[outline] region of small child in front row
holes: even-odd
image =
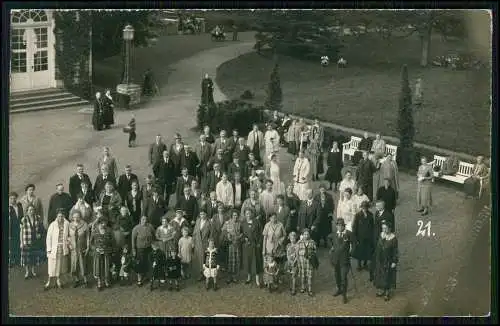
[[[179,239],[178,244],[179,256],[181,260],[181,267],[182,265],[181,274],[183,279],[188,279],[190,276],[190,270],[192,258],[194,247],[193,240],[191,236],[189,236],[189,230],[187,227],[183,227],[181,233],[182,231],[182,237]]]
[[[279,271],[279,267],[274,257],[270,257],[266,260],[268,261],[264,269],[264,281],[270,293],[277,289],[277,279]]]
[[[150,260],[152,268],[152,274],[150,290],[153,291],[154,289],[154,282],[159,279],[160,284],[165,284],[165,270],[166,260],[165,253],[159,249],[159,245],[157,242],[153,242],[152,247],[152,251],[150,255]]]
[[[129,252],[128,246],[126,245],[125,245],[122,250],[121,259],[121,265],[119,273],[120,281],[120,285],[128,285],[130,281],[129,277],[131,268],[132,260],[132,258]]]
[[[178,255],[176,251],[172,249],[169,253],[169,255],[166,260],[166,273],[168,281],[168,290],[172,290],[175,284],[175,290],[178,291],[180,290],[179,284],[179,280],[181,277],[181,260]]]
[[[135,147],[136,135],[136,126],[135,115],[132,115],[132,117],[130,121],[127,126],[127,128],[129,135],[128,143],[129,143],[128,147]]]
[[[298,255],[297,234],[294,232],[290,232],[289,237],[290,242],[287,246],[286,252],[287,256],[286,269],[290,275],[291,281],[291,294],[292,296],[296,294],[296,282],[298,270]]]
[[[203,268],[204,269],[203,273],[206,279],[206,290],[208,291],[210,287],[210,280],[213,280],[213,290],[217,292],[217,276],[220,266],[218,263],[218,255],[217,248],[215,248],[215,244],[213,239],[210,239],[208,243],[208,247],[205,252]]]

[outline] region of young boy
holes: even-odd
[[[217,252],[217,248],[215,248],[215,244],[214,239],[209,239],[207,251],[206,249],[205,253],[204,262],[203,266],[204,272],[203,271],[206,281],[206,290],[208,291],[210,287],[210,280],[213,279],[213,290],[217,292],[217,276],[220,266],[217,261],[218,261]]]
[[[290,274],[291,282],[291,294],[292,296],[296,295],[296,287],[297,267],[298,263],[297,262],[297,234],[294,232],[290,232],[289,237],[290,242],[287,246],[286,252],[287,256],[287,260],[286,264],[288,273]]]
[[[181,233],[182,231],[182,236],[179,240],[178,244],[179,256],[181,260],[181,274],[183,279],[187,279],[190,277],[190,273],[191,269],[190,269],[192,258],[194,247],[193,240],[191,236],[189,236],[189,231],[188,227],[183,227]]]
[[[168,290],[172,290],[175,284],[175,290],[178,291],[180,290],[179,284],[179,280],[181,276],[181,259],[177,254],[175,250],[170,250],[169,255],[166,260],[166,264],[167,278],[169,283],[168,286]]]
[[[152,251],[150,256],[150,260],[152,268],[152,274],[150,290],[153,291],[154,289],[154,281],[159,279],[160,284],[165,284],[165,270],[166,260],[165,253],[160,250],[158,242],[152,242]]]
[[[274,257],[270,257],[264,269],[265,283],[270,293],[277,289],[277,278],[279,271],[279,267],[277,263],[276,262]]]
[[[132,258],[129,252],[128,246],[126,245],[125,245],[122,250],[121,261],[121,265],[119,274],[120,280],[120,284],[121,286],[129,284],[130,280],[129,278],[131,266]]]
[[[135,115],[132,115],[132,117],[127,127],[129,135],[129,139],[128,141],[129,145],[127,146],[131,147],[135,147],[136,135],[136,126]]]

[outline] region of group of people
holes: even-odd
[[[56,193],[51,196],[46,214],[33,184],[26,186],[24,195],[20,198],[13,191],[9,197],[9,256],[11,265],[23,264],[26,279],[37,276],[37,266],[47,258],[49,278],[44,288],[64,286],[62,277],[68,270],[73,278],[73,286],[88,286],[92,274],[99,291],[116,283],[129,285],[134,274],[138,287],[149,280],[152,291],[157,283],[179,291],[182,280],[192,277],[204,282],[207,289],[218,290],[222,271],[228,284],[238,282],[242,270],[247,284],[253,283],[273,291],[288,280],[292,296],[299,291],[313,296],[314,274],[319,265],[318,253],[321,243],[328,248],[337,287],[336,296],[341,296],[344,303],[348,302],[348,274],[351,270],[351,256],[358,261],[357,271],[366,271],[377,290],[377,295],[389,301],[395,286],[398,261],[398,242],[395,233],[395,212],[399,188],[397,167],[391,155],[380,152],[374,144],[382,139],[373,140],[366,135],[360,146],[361,158],[354,169],[344,169],[337,141],[325,152],[322,147],[324,131],[318,121],[308,128],[302,121],[274,114],[263,133],[256,124],[245,138],[234,129],[229,137],[224,129],[216,139],[207,125],[196,144],[189,147],[177,133],[172,144],[167,146],[159,134],[148,150],[148,162],[152,172],[142,183],[129,165],[125,165],[124,173],[119,175],[117,160],[106,146],[96,165],[98,174],[93,184],[80,163],[76,167],[76,173],[70,177],[67,194],[62,184],[56,185]],[[430,206],[429,164],[423,159],[418,172],[419,210],[427,214]],[[279,162],[283,144],[295,157],[291,183],[284,185]],[[313,191],[311,182],[323,173],[323,155],[326,159],[325,183]],[[340,193],[337,204],[329,190]]]
[[[114,123],[114,104],[110,89],[105,91],[104,96],[98,91],[95,96],[94,107],[92,117],[92,124],[94,129],[99,131],[105,129],[109,129]]]

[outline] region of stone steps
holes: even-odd
[[[73,107],[91,106],[89,102],[63,89],[53,88],[40,90],[23,92],[18,92],[10,94],[9,101],[9,109],[10,113],[19,113],[37,111],[57,109],[63,109]]]

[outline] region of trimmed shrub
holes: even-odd
[[[243,94],[240,97],[240,99],[245,100],[249,100],[254,98],[255,97],[253,93],[249,90],[245,90]]]
[[[254,105],[238,100],[218,102],[212,107],[213,111],[211,115],[207,113],[205,123],[210,126],[211,130],[216,131],[223,129],[227,131],[237,129],[241,135],[247,134],[252,128],[252,123],[257,123],[261,124],[264,123],[263,107]]]
[[[265,105],[267,109],[272,110],[280,111],[282,106],[282,99],[283,95],[280,83],[279,70],[279,65],[275,64],[270,76],[270,80],[268,85],[267,94]]]
[[[401,91],[399,97],[399,105],[398,128],[400,136],[400,148],[398,151],[400,154],[401,165],[407,167],[411,168],[415,159],[415,155],[413,145],[415,132],[412,108],[412,93],[409,85],[408,74],[408,70],[406,65],[403,65],[401,73]]]

